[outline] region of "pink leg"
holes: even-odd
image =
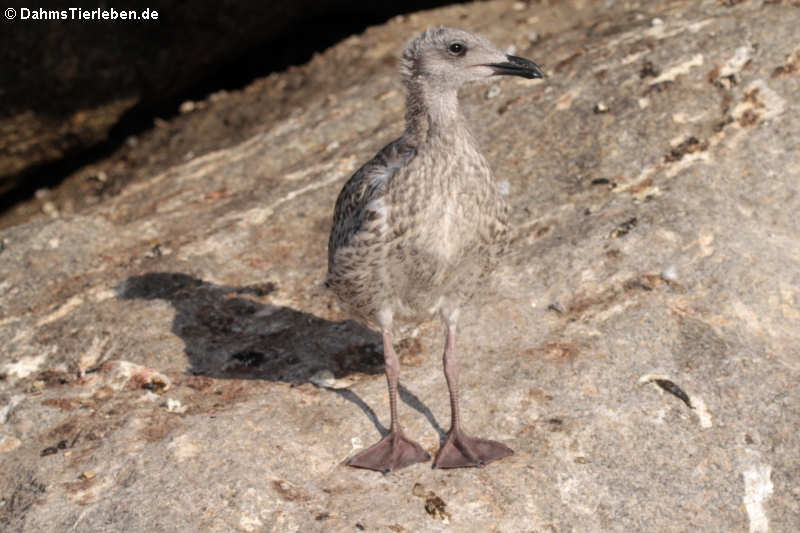
[[[462,430],[459,407],[458,384],[458,364],[455,354],[455,325],[448,323],[444,355],[444,371],[450,393],[451,413],[451,425],[445,445],[441,448],[433,464],[434,468],[480,467],[490,462],[513,454],[513,450],[501,443],[489,440],[479,439],[469,436]]]
[[[392,346],[392,340],[390,331],[382,331],[385,363],[385,371],[388,384],[391,419],[390,432],[376,444],[350,458],[347,464],[354,467],[369,469],[387,473],[415,463],[429,460],[430,456],[419,444],[405,437],[399,424],[397,412],[397,396],[399,369],[399,362]]]

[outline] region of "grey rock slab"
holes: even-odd
[[[486,101],[486,86],[465,89],[461,100],[499,180],[505,180],[515,224],[513,252],[496,275],[497,283],[463,312],[463,408],[472,431],[507,442],[517,454],[483,469],[435,471],[422,464],[385,476],[342,466],[345,459],[386,430],[388,411],[378,335],[348,320],[321,286],[333,201],[349,174],[402,129],[402,93],[391,75],[375,74],[342,91],[315,99],[263,134],[139,181],[105,204],[59,221],[38,220],[0,233],[0,530],[5,531],[668,531],[794,532],[800,529],[800,391],[800,199],[798,27],[800,10],[788,3],[671,2],[586,11],[564,22],[564,6],[478,4],[422,13],[368,31],[361,42],[398,45],[426,25],[465,25],[543,65],[550,77],[531,86],[501,79],[499,95]],[[401,418],[408,434],[433,454],[447,428],[448,400],[440,363],[443,335],[436,323],[396,334],[401,362]],[[516,42],[534,30],[540,39]]]

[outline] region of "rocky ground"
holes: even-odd
[[[800,531],[800,223],[800,123],[795,95],[800,94],[800,8],[791,2],[673,2],[562,4],[490,2],[418,13],[346,40],[300,69],[311,76],[324,67],[332,79],[244,141],[180,161],[136,180],[100,205],[61,218],[41,218],[0,232],[0,531],[227,531],[776,532]],[[387,475],[345,467],[342,461],[386,432],[388,411],[379,337],[347,319],[322,287],[332,206],[340,187],[357,166],[402,131],[403,96],[394,61],[406,40],[428,26],[441,23],[475,30],[545,67],[547,80],[504,79],[463,91],[462,103],[513,208],[514,250],[495,282],[464,314],[461,338],[465,419],[471,432],[505,441],[517,454],[482,469],[443,471],[418,465]],[[434,454],[447,427],[449,406],[440,364],[442,333],[436,323],[396,334],[402,365],[401,417],[408,433]]]

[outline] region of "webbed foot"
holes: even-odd
[[[491,462],[513,454],[513,450],[501,443],[495,441],[470,437],[460,430],[451,430],[445,443],[438,453],[432,468],[481,467]]]
[[[400,431],[390,433],[374,445],[360,452],[348,460],[347,465],[359,468],[364,468],[386,473],[408,466],[412,464],[429,460],[430,456],[419,444],[409,439]]]

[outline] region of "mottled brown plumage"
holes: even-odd
[[[507,208],[494,183],[489,168],[458,109],[457,89],[467,82],[501,74],[542,77],[541,70],[531,61],[503,54],[485,38],[461,30],[440,28],[426,31],[408,45],[403,55],[401,72],[408,91],[405,134],[384,148],[348,180],[337,199],[330,241],[327,283],[354,316],[382,331],[392,420],[391,433],[377,444],[352,458],[349,465],[387,471],[428,459],[428,453],[404,436],[397,421],[396,400],[398,366],[392,345],[393,320],[421,322],[438,313],[448,329],[443,363],[451,396],[452,424],[447,443],[438,454],[434,467],[478,466],[513,452],[500,443],[467,437],[460,428],[454,341],[459,309],[493,270],[507,241]]]

